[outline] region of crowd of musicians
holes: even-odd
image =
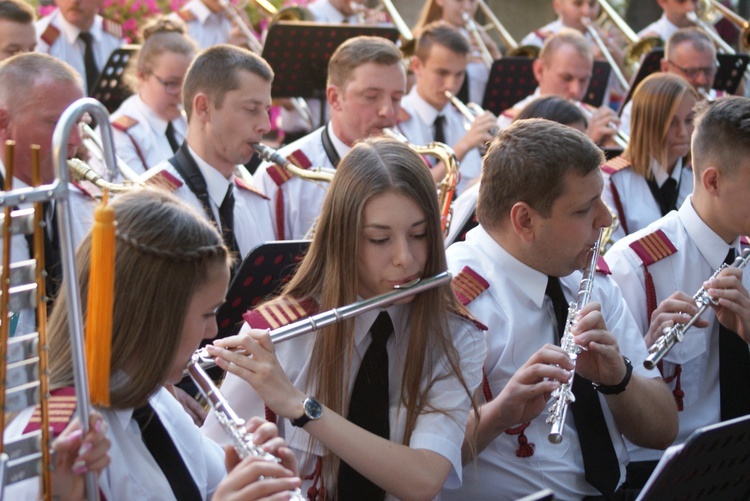
[[[496,116],[488,111],[461,112],[461,101],[481,103],[502,47],[475,19],[478,0],[427,0],[413,32],[413,53],[406,62],[398,44],[372,35],[349,38],[330,55],[324,99],[283,99],[277,123],[269,119],[275,70],[254,51],[223,0],[194,0],[143,27],[141,48],[124,75],[132,93],[93,135],[74,129],[63,148],[105,172],[85,146],[111,133],[117,154],[130,172],[108,180],[131,185],[112,202],[117,225],[110,406],[94,410],[85,434],[70,402],[74,382],[67,296],[61,281],[77,279],[86,294],[92,250],[91,226],[99,187],[78,181],[71,186],[72,232],[77,249],[78,277],[63,276],[56,225],[48,224],[44,234],[50,310],[50,405],[56,406],[52,492],[61,499],[83,499],[86,473],[95,473],[102,499],[457,499],[518,499],[549,488],[557,499],[636,499],[668,445],[684,443],[698,428],[750,414],[750,281],[736,260],[750,244],[750,99],[716,90],[717,48],[711,26],[696,27],[694,0],[656,0],[665,14],[637,35],[663,39],[661,67],[630,90],[611,77],[601,107],[584,104],[596,61],[606,59],[626,73],[622,37],[595,24],[602,1],[552,0],[558,18],[522,39],[540,52],[531,63],[537,86],[531,95]],[[0,139],[15,141],[14,159],[0,148],[0,166],[13,165],[13,188],[32,186],[32,145],[41,145],[42,182],[54,180],[52,135],[65,108],[92,92],[110,54],[124,44],[120,26],[99,16],[102,0],[55,0],[57,9],[41,19],[21,0],[0,0]],[[247,311],[239,334],[215,340],[206,350],[226,374],[220,390],[254,442],[279,461],[238,454],[219,413],[201,405],[176,385],[201,341],[217,337],[216,315],[244,256],[266,241],[311,239],[309,248],[278,294]],[[276,345],[271,331],[312,315],[409,287],[449,269],[453,281]],[[334,24],[383,21],[358,2],[316,0],[306,6],[313,22]],[[281,132],[280,157],[303,172],[329,174],[330,183],[294,175],[282,164],[258,160],[256,149],[274,129]],[[669,329],[693,321],[694,325],[651,371],[643,366],[650,349]],[[6,441],[40,427],[33,406],[15,415],[4,431]],[[557,441],[550,440],[551,404],[564,398],[570,405]],[[35,498],[40,484],[34,479],[5,486],[8,499]],[[33,242],[17,234],[11,241],[13,263],[34,256]],[[446,161],[417,153],[415,145],[452,151],[459,165],[457,177]],[[36,330],[34,316],[22,310],[12,325],[16,337]],[[436,186],[453,196],[452,219],[443,219]],[[702,316],[692,294],[703,289],[712,297]],[[45,218],[53,224],[56,204],[47,204]],[[562,349],[566,335],[581,349]],[[585,287],[592,301],[577,304]]]

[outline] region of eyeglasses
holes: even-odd
[[[182,82],[169,81],[169,82],[165,81],[158,76],[154,74],[152,74],[156,80],[164,86],[166,92],[170,94],[179,94],[181,90],[182,86]]]
[[[686,78],[691,79],[696,77],[702,73],[707,77],[711,77],[715,75],[719,67],[719,63],[717,60],[713,65],[708,67],[694,68],[685,68],[678,65],[671,61],[667,60],[667,63],[673,66],[679,70]]]

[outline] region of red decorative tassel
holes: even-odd
[[[266,404],[264,407],[265,413],[265,417],[266,421],[274,423],[277,423],[277,416],[274,411],[272,411]]]
[[[510,435],[518,435],[518,442],[519,446],[516,452],[516,457],[529,457],[533,456],[535,448],[535,444],[528,442],[528,439],[525,435],[524,431],[530,424],[530,422],[526,422],[516,427],[506,429],[505,432]]]
[[[322,475],[322,458],[318,456],[313,473],[304,477],[303,480],[312,480],[313,482],[307,493],[308,499],[311,501],[325,501],[327,498],[327,492],[323,484]],[[318,487],[319,483],[321,487]]]
[[[673,374],[669,377],[665,377],[663,372],[663,361],[660,361],[657,366],[666,384],[670,384],[673,380],[675,383],[675,388],[672,392],[676,402],[679,411],[683,411],[684,407],[684,392],[681,388],[681,374],[682,370],[680,364],[675,364],[675,369]]]

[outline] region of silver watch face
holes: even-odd
[[[304,410],[306,415],[309,419],[314,420],[318,419],[322,416],[323,409],[322,405],[314,398],[307,398],[304,403]]]

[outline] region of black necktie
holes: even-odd
[[[720,394],[721,421],[724,421],[750,413],[750,354],[747,343],[734,332],[720,324],[719,331]],[[735,258],[735,251],[732,247],[728,253],[724,263],[731,265]]]
[[[235,201],[233,193],[233,184],[230,183],[225,196],[219,209],[219,216],[225,243],[230,250],[235,253],[239,251],[238,246],[233,229],[234,224],[234,211]]]
[[[79,38],[84,44],[85,48],[84,55],[84,62],[86,77],[88,95],[93,95],[95,85],[99,75],[99,71],[94,57],[93,48],[93,36],[88,32],[79,32]]]
[[[372,342],[365,353],[354,383],[349,406],[348,420],[366,430],[386,439],[390,439],[389,412],[388,369],[388,354],[386,348],[387,341],[394,329],[389,314],[385,311],[380,313],[371,328]],[[353,499],[370,501],[383,500],[385,495],[384,490],[374,484],[342,461],[340,465],[338,484],[338,499],[345,500]]]
[[[597,393],[590,381],[576,374],[573,383],[573,392],[576,400],[570,404],[577,430],[584,464],[585,480],[609,499],[614,493],[620,478],[619,462],[611,440]],[[552,301],[557,323],[558,344],[563,335],[569,306],[562,291],[559,278],[555,277],[549,277],[545,293]]]
[[[46,276],[45,283],[46,294],[49,299],[47,306],[49,311],[52,307],[53,301],[60,287],[62,279],[62,267],[57,224],[55,218],[55,210],[56,204],[51,206],[49,201],[43,204],[44,217],[43,215],[46,226],[44,229],[44,250],[45,272]],[[35,251],[33,234],[26,235],[26,240],[28,245],[30,256],[33,260]]]
[[[177,500],[186,501],[200,499],[201,495],[185,463],[160,419],[148,403],[146,406],[134,410],[133,417],[137,422],[141,430],[142,440],[167,479]]]
[[[674,178],[670,177],[664,183],[661,187],[658,187],[655,180],[651,179],[647,181],[652,194],[659,205],[662,216],[677,208],[678,189],[677,182]]]
[[[176,153],[180,146],[177,140],[176,140],[174,128],[172,122],[170,121],[167,126],[165,133],[167,139],[173,152]]]
[[[439,115],[435,118],[434,125],[434,141],[439,142],[446,143],[444,127],[445,121],[445,116]]]

